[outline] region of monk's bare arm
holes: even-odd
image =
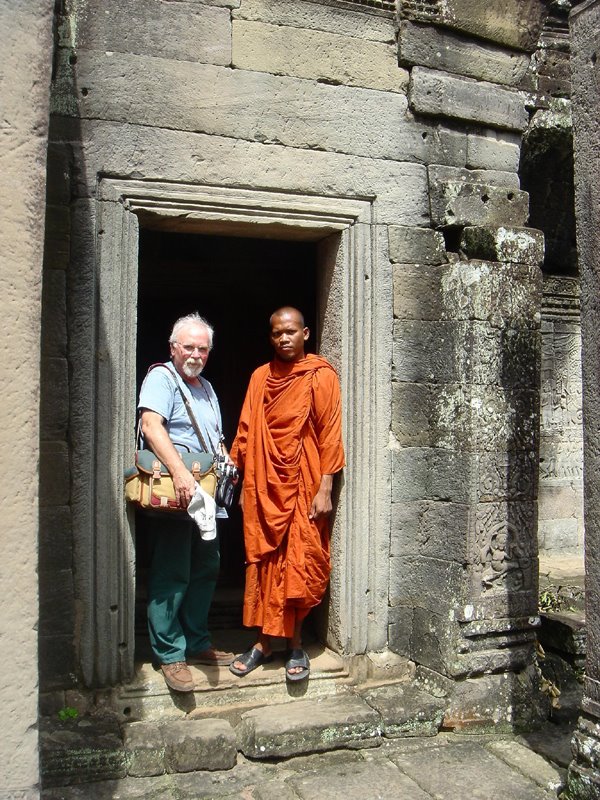
[[[322,475],[319,488],[313,500],[309,514],[309,519],[314,520],[327,516],[332,512],[332,505],[331,496],[333,484],[333,474]]]
[[[185,466],[179,454],[173,444],[164,426],[163,416],[146,408],[142,413],[141,420],[141,427],[144,438],[155,455],[167,468],[172,477],[176,496],[180,505],[186,509],[195,491],[195,479]]]

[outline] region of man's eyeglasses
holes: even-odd
[[[188,355],[192,355],[196,351],[198,351],[200,355],[204,356],[208,354],[210,350],[208,347],[201,347],[190,345],[183,344],[178,342],[176,342],[184,352]]]

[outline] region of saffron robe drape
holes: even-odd
[[[295,626],[323,597],[330,576],[329,519],[310,520],[308,516],[323,474],[336,474],[344,465],[344,452],[341,437],[341,405],[339,381],[334,369],[325,359],[313,354],[296,362],[286,363],[275,360],[258,368],[251,377],[231,454],[232,459],[243,472],[244,533],[246,553],[246,580],[244,600],[244,626],[261,628],[264,634],[291,638]]]

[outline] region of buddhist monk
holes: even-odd
[[[243,676],[272,659],[271,637],[286,637],[290,650],[286,663],[286,679],[296,681],[308,678],[311,663],[302,646],[302,624],[309,611],[320,603],[327,587],[330,573],[329,519],[332,509],[331,495],[334,475],[344,467],[344,452],[341,437],[341,407],[339,382],[336,372],[326,359],[304,352],[309,333],[301,311],[283,306],[270,317],[270,341],[274,351],[273,360],[255,370],[251,377],[231,454],[232,459],[244,476],[241,497],[246,555],[246,577],[243,620],[245,626],[258,628],[257,644],[231,662],[230,669],[235,675]]]

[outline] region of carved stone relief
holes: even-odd
[[[487,503],[478,505],[476,516],[476,546],[478,554],[478,560],[474,567],[474,571],[478,578],[482,593],[530,590],[533,585],[532,531],[535,518],[533,503]]]

